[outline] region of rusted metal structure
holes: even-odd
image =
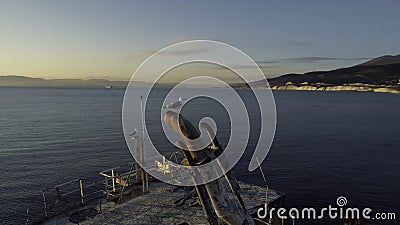
[[[143,160],[143,137],[139,136],[136,130],[131,135],[135,142],[138,157],[136,162],[100,171],[103,181],[84,186],[81,178],[72,182],[79,182],[79,189],[65,192],[64,187],[71,182],[55,186],[55,197],[49,197],[43,192],[43,201],[45,216],[45,224],[67,220],[90,209],[96,213],[87,218],[80,218],[75,221],[84,221],[91,217],[87,224],[99,224],[105,221],[118,223],[111,212],[114,203],[122,204],[121,211],[126,217],[130,224],[188,224],[203,224],[207,223],[213,225],[225,224],[232,225],[246,224],[251,225],[258,223],[276,225],[283,223],[276,216],[268,221],[262,221],[256,217],[258,211],[265,203],[274,207],[283,205],[284,197],[281,193],[258,186],[237,181],[232,171],[225,171],[226,161],[221,155],[224,150],[218,141],[212,128],[206,123],[200,123],[200,129],[207,132],[208,139],[207,146],[198,150],[190,140],[198,139],[201,135],[199,130],[180,114],[173,111],[166,111],[164,117],[164,122],[182,136],[184,142],[178,141],[178,152],[172,153],[169,162],[164,155],[162,162],[155,159],[155,169],[176,178],[176,174],[183,165],[195,167],[216,160],[217,166],[209,171],[217,170],[223,174],[220,178],[210,182],[202,182],[204,174],[197,170],[192,176],[195,189],[189,192],[187,188],[178,187],[157,181],[148,175],[140,165]],[[79,198],[72,214],[57,215],[52,211],[48,215],[49,205],[59,205],[70,193]],[[108,201],[102,204],[101,196],[94,200],[89,198],[100,192],[104,193]],[[109,209],[109,218],[99,214]],[[183,203],[192,197],[193,201],[188,205]],[[89,190],[93,187],[101,186],[101,190]],[[49,204],[51,199],[56,199],[55,204]],[[173,165],[171,161],[173,156],[177,164]],[[177,160],[176,153],[184,157]],[[27,212],[27,222],[30,216]]]
[[[239,186],[233,174],[225,172],[225,176],[211,182],[201,185],[197,185],[195,180],[195,188],[197,192],[206,217],[209,224],[218,224],[220,221],[230,225],[241,224],[247,224],[251,225],[255,223],[246,209],[240,195]],[[199,151],[192,151],[191,149],[192,145],[186,140],[189,139],[193,140],[200,137],[199,131],[187,120],[181,115],[171,111],[165,112],[164,120],[166,124],[172,128],[184,138],[188,150],[183,150],[187,163],[191,166],[201,165],[216,159],[217,157],[223,150],[219,144],[217,139],[212,132],[212,129],[205,124],[202,125],[205,127],[211,140],[212,146]],[[222,183],[222,179],[226,179],[232,191],[236,196],[238,201],[233,201],[225,195]],[[195,174],[195,176],[201,176],[201,174]],[[223,166],[221,165],[221,169],[223,170]]]

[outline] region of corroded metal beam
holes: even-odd
[[[248,224],[252,225],[255,223],[245,208],[240,196],[236,180],[232,178],[232,174],[228,175],[231,177],[226,177],[228,182],[236,195],[239,195],[239,204],[228,197],[223,187],[223,177],[203,185],[196,185],[196,180],[201,179],[201,174],[199,173],[195,175],[194,181],[196,190],[200,198],[203,209],[210,224],[218,223],[213,216],[216,214],[219,219],[225,223],[231,225]],[[164,119],[165,123],[172,128],[184,138],[187,146],[188,150],[183,150],[185,156],[190,166],[202,165],[215,159],[216,157],[215,152],[207,148],[195,152],[192,148],[192,143],[186,139],[194,140],[200,137],[199,131],[187,120],[182,115],[168,110],[165,114]],[[219,144],[215,137],[212,141],[212,145],[219,145]],[[209,132],[210,137],[214,136]]]

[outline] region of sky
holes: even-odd
[[[20,75],[45,78],[104,78],[112,80],[128,80],[140,63],[157,50],[178,42],[196,39],[204,39],[224,42],[242,50],[258,63],[268,78],[288,73],[299,73],[318,70],[327,70],[354,65],[375,57],[390,54],[400,54],[400,1],[393,0],[335,1],[321,1],[315,0],[299,1],[146,1],[61,0],[57,1],[10,1],[0,0],[0,75]]]

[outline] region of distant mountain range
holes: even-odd
[[[8,76],[0,76],[0,86],[14,86],[43,87],[96,87],[100,86],[104,87],[106,86],[125,87],[128,82],[126,81],[111,81],[104,79],[91,79],[87,80],[79,79],[52,79],[34,78],[22,76],[10,75]]]
[[[368,91],[385,92],[400,93],[400,55],[393,56],[387,55],[373,59],[361,64],[345,68],[342,68],[329,71],[317,71],[300,74],[288,74],[269,79],[267,79],[272,89],[293,90],[312,90],[339,91],[343,90],[352,91]],[[91,79],[87,80],[79,79],[47,79],[26,77],[24,76],[8,75],[10,76],[0,76],[0,86],[59,87],[126,87],[129,81],[111,81],[104,79]],[[265,81],[261,81],[252,83],[260,86],[265,85]],[[238,88],[247,86],[243,84],[233,84],[232,86]],[[144,82],[138,85],[145,86],[150,84]],[[162,86],[174,86],[171,84],[159,85]]]

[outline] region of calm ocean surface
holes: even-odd
[[[396,218],[400,217],[400,95],[380,93],[274,91],[277,108],[277,130],[274,142],[269,154],[262,166],[268,180],[269,187],[286,193],[286,207],[326,207],[330,204],[335,206],[337,196],[345,196],[348,201],[348,206],[369,207],[378,212],[397,212]],[[25,224],[27,207],[31,208],[32,213],[42,213],[41,190],[80,177],[97,180],[99,171],[133,161],[124,139],[121,122],[121,111],[124,89],[78,88],[10,88],[2,87],[0,94],[0,224]],[[264,185],[259,170],[251,173],[246,170],[252,153],[247,151],[243,158],[234,169],[239,180]],[[194,104],[186,110],[189,118],[193,117],[192,113],[200,111],[213,115],[216,106],[203,100],[204,105]],[[228,122],[222,118],[217,122],[222,126],[221,133],[217,134],[223,144],[227,142],[226,133]],[[250,90],[239,90],[240,96],[251,99]],[[398,220],[375,223],[378,224],[400,224]],[[258,113],[250,113],[252,121],[257,121]],[[253,137],[248,144],[253,148],[257,140]],[[224,116],[224,113],[215,113],[215,117]],[[295,224],[308,224],[305,220]],[[256,105],[249,100],[249,107]]]

